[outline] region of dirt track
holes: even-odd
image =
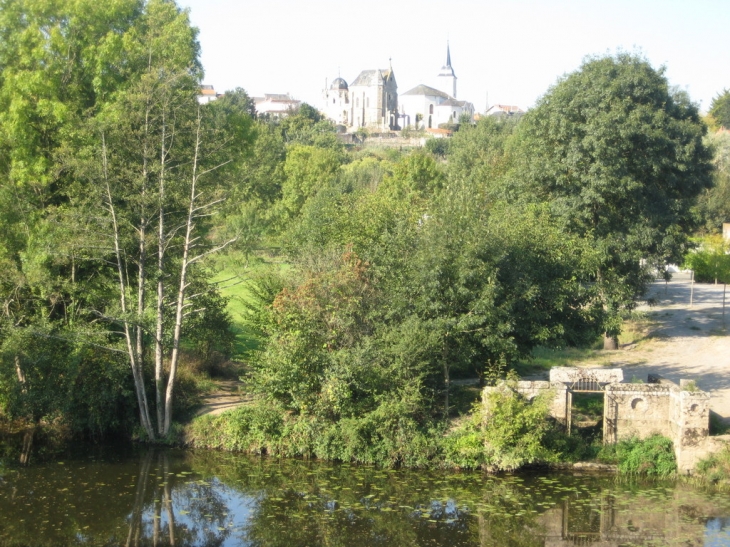
[[[249,399],[240,392],[241,382],[234,380],[216,380],[216,390],[203,396],[202,406],[195,415],[199,416],[207,414],[216,415],[239,406]]]
[[[730,422],[730,339],[727,328],[730,324],[730,289],[727,295],[728,299],[724,323],[723,318],[723,285],[694,284],[693,304],[690,308],[691,283],[686,275],[679,274],[668,284],[659,281],[653,285],[647,297],[656,301],[655,306],[642,305],[639,309],[647,314],[650,320],[648,336],[637,343],[624,346],[611,359],[611,364],[623,367],[626,382],[634,376],[645,381],[648,374],[654,372],[676,382],[682,379],[694,379],[700,388],[711,394],[711,409]]]

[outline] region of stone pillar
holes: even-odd
[[[672,412],[675,423],[674,445],[679,473],[688,473],[692,471],[699,460],[706,456],[705,442],[709,434],[710,397],[708,393],[695,389],[688,390],[687,388],[695,385],[686,380],[680,380],[680,387],[673,395],[674,412]]]

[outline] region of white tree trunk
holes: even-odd
[[[155,436],[150,419],[148,404],[144,384],[144,377],[133,345],[133,341],[128,318],[126,296],[127,288],[124,275],[124,268],[120,243],[119,230],[113,198],[108,177],[108,166],[106,144],[104,136],[102,134],[102,158],[103,174],[107,199],[107,208],[112,220],[112,234],[119,280],[120,305],[123,317],[121,321],[126,342],[130,365],[132,370],[135,388],[140,414],[140,421],[149,439],[154,440]]]

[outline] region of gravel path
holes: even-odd
[[[730,422],[730,339],[728,328],[730,324],[730,290],[727,294],[727,307],[723,318],[723,285],[695,284],[692,292],[692,284],[686,275],[679,274],[668,284],[657,282],[651,288],[647,296],[649,300],[654,299],[655,305],[643,305],[639,309],[647,314],[650,320],[648,337],[638,343],[622,347],[612,361],[618,366],[623,366],[625,378],[629,381],[633,375],[645,381],[648,374],[654,372],[676,382],[680,379],[694,379],[700,388],[711,394],[711,409]]]

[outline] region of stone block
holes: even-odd
[[[619,368],[610,369],[602,367],[588,367],[584,368],[574,367],[553,367],[550,371],[550,382],[553,383],[559,382],[571,384],[583,380],[591,380],[603,384],[608,384],[622,382],[624,378],[623,370]]]

